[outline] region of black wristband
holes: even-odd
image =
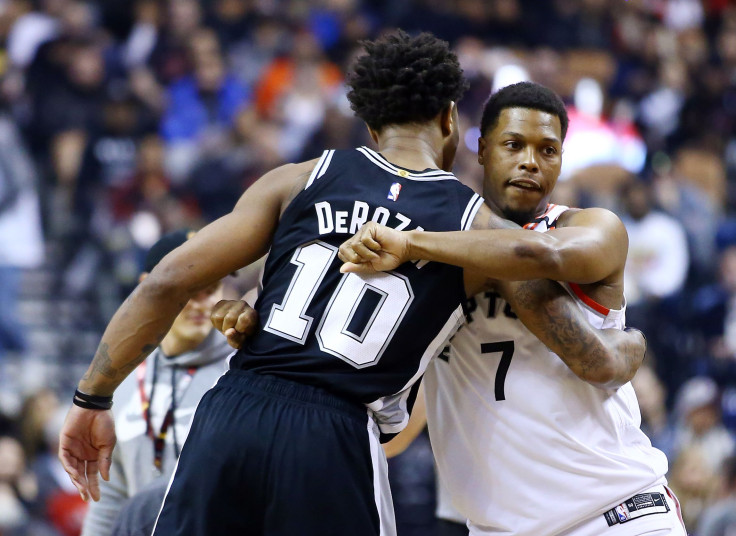
[[[75,393],[73,399],[73,404],[85,409],[102,410],[110,410],[113,404],[113,396],[108,396],[90,395],[75,389]]]

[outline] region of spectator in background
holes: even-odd
[[[173,185],[165,168],[165,146],[158,134],[149,134],[142,139],[138,147],[136,165],[133,173],[117,186],[112,188],[109,195],[109,208],[115,239],[108,247],[113,258],[114,276],[121,288],[121,295],[126,295],[134,288],[138,281],[140,266],[148,248],[160,235],[185,227],[197,227],[202,224],[198,203],[193,193],[184,188]]]
[[[206,152],[208,147],[221,143],[228,130],[235,122],[238,113],[249,101],[249,91],[227,70],[216,35],[210,30],[201,28],[192,35],[189,42],[191,60],[193,65],[193,73],[173,82],[168,89],[168,106],[163,116],[160,130],[163,138],[169,146],[169,168],[175,180],[181,180],[189,172],[202,151]]]
[[[621,189],[621,201],[625,209],[621,217],[629,235],[629,252],[624,275],[624,285],[627,304],[627,322],[646,333],[655,359],[656,370],[672,393],[689,373],[687,359],[675,344],[678,328],[675,303],[685,283],[689,265],[689,255],[687,239],[682,225],[679,221],[654,207],[650,185],[635,178],[629,178]]]
[[[293,42],[289,54],[275,59],[265,70],[255,89],[255,105],[259,114],[268,117],[277,116],[283,119],[291,119],[283,115],[284,105],[294,88],[296,80],[300,77],[309,79],[310,89],[329,94],[342,82],[343,76],[339,68],[325,58],[318,41],[308,33],[303,31],[293,37]]]
[[[280,126],[274,121],[259,117],[252,108],[243,108],[235,119],[235,125],[209,144],[202,146],[200,156],[190,173],[185,188],[195,196],[205,221],[213,221],[231,211],[242,192],[274,163],[282,162],[280,152],[282,141]]]
[[[679,126],[680,115],[689,87],[687,67],[681,58],[672,57],[659,64],[657,85],[640,102],[638,106],[638,112],[640,120],[645,127],[647,148],[652,152],[664,149],[668,138],[676,132]]]
[[[189,52],[189,42],[192,35],[201,27],[203,14],[199,0],[166,0],[163,12],[162,26],[161,30],[157,32],[155,44],[146,58],[146,63],[151,66],[157,82],[166,86],[175,82],[179,79],[188,75],[190,69]],[[141,22],[151,20],[158,10],[152,5],[146,7],[152,13],[139,12],[138,18]]]
[[[682,452],[692,448],[698,449],[702,454],[706,466],[711,473],[715,474],[725,459],[734,453],[736,442],[721,421],[720,404],[720,394],[717,384],[709,377],[695,377],[684,383],[678,394],[675,409],[677,417],[677,428],[675,433],[674,456],[679,457]]]
[[[116,404],[113,409],[118,442],[113,452],[109,481],[100,482],[100,501],[92,503],[84,523],[83,536],[110,536],[117,517],[126,501],[161,476],[167,482],[173,472],[189,429],[194,411],[201,397],[227,369],[226,358],[232,351],[225,338],[215,331],[209,318],[213,307],[223,296],[223,284],[219,283],[202,290],[191,299],[178,316],[156,350],[121,384],[116,393]],[[142,281],[163,257],[187,240],[191,232],[180,230],[163,236],[147,253]],[[149,504],[149,522],[152,530],[160,505]]]
[[[120,187],[135,170],[137,158],[137,147],[146,132],[156,131],[154,126],[135,97],[130,92],[125,81],[118,81],[118,84],[109,87],[103,106],[100,124],[90,134],[83,156],[77,186],[77,211],[91,215],[101,205],[106,205],[107,192],[113,188]]]
[[[215,0],[209,3],[210,8],[205,18],[207,25],[216,32],[224,48],[228,50],[240,43],[252,32],[257,19],[253,3],[245,0]]]
[[[26,471],[25,460],[23,450],[18,440],[10,436],[0,436],[0,534],[12,536],[24,534],[30,520],[29,504],[36,495],[36,483],[31,474]]]
[[[56,410],[44,427],[44,449],[36,456],[31,465],[31,469],[36,479],[38,487],[37,505],[33,513],[40,519],[49,519],[51,523],[62,536],[79,536],[87,509],[87,505],[81,498],[75,487],[69,481],[57,456],[59,440],[59,435],[65,416],[65,411],[57,406]]]
[[[643,170],[646,156],[646,147],[631,119],[621,116],[614,122],[603,116],[605,96],[603,89],[598,81],[587,77],[579,80],[575,86],[574,95],[574,105],[568,107],[569,121],[569,130],[564,145],[565,157],[560,179],[564,181],[580,170],[589,166],[606,164],[620,166],[632,173],[638,173]]]
[[[632,381],[639,403],[641,414],[641,429],[650,439],[653,446],[664,452],[669,460],[673,460],[674,439],[674,428],[670,421],[669,415],[666,405],[666,389],[652,368],[647,366],[642,366],[637,372]]]
[[[252,32],[240,36],[241,41],[229,48],[228,60],[234,72],[247,87],[255,87],[266,69],[279,57],[288,54],[293,37],[293,34],[286,21],[275,16],[265,16],[261,14],[253,24]]]
[[[621,198],[624,208],[623,220],[629,234],[629,261],[627,265],[626,298],[629,306],[634,306],[649,299],[660,299],[668,297],[679,291],[684,283],[689,265],[689,259],[687,241],[683,227],[677,220],[654,207],[651,189],[647,183],[632,178],[622,189]]]
[[[7,352],[22,353],[26,348],[26,340],[23,327],[19,321],[17,309],[22,270],[40,266],[44,256],[39,203],[36,180],[36,171],[16,126],[6,112],[0,112],[0,385],[2,389],[11,389],[10,380],[4,369],[4,359]]]
[[[279,159],[286,162],[296,160],[309,143],[311,138],[325,122],[329,107],[341,99],[347,114],[348,106],[344,91],[341,91],[342,75],[340,69],[326,58],[319,41],[309,32],[301,31],[293,37],[289,54],[275,58],[265,70],[255,89],[255,108],[261,118],[273,121],[280,127],[278,148]]]
[[[722,241],[718,267],[718,282],[703,286],[696,292],[692,302],[692,324],[704,343],[700,355],[708,357],[703,364],[710,373],[724,381],[730,381],[736,384],[736,242],[732,236]]]
[[[43,0],[37,4],[39,9],[24,14],[17,18],[8,35],[7,46],[8,58],[13,66],[19,68],[27,68],[35,58],[38,48],[46,42],[55,38],[59,32],[59,19],[70,2],[66,0]]]
[[[22,443],[26,458],[32,462],[39,456],[43,454],[49,445],[45,440],[45,430],[59,408],[59,401],[55,392],[48,388],[42,388],[26,396],[21,407],[20,418],[19,436]]]
[[[693,147],[677,150],[672,161],[663,153],[656,154],[652,164],[653,178],[652,182],[653,194],[662,210],[675,217],[683,227],[687,235],[690,254],[690,268],[688,276],[688,284],[692,285],[713,278],[716,261],[716,250],[714,237],[721,219],[726,198],[726,179],[724,167],[721,161],[711,150]]]
[[[311,34],[304,32],[296,36],[292,58],[292,63],[288,65],[288,71],[283,73],[285,84],[282,88],[275,88],[274,101],[269,115],[283,125],[280,147],[282,159],[291,162],[299,155],[309,138],[325,120],[326,110],[330,102],[342,96],[347,110],[345,94],[337,91],[340,87],[342,76],[336,66],[327,61],[319,44]]]
[[[680,501],[681,514],[686,526],[696,527],[705,507],[713,498],[716,482],[716,478],[701,449],[696,446],[692,446],[680,452],[671,466],[668,476],[669,485]]]
[[[100,31],[96,27],[91,4],[79,1],[68,1],[60,13],[58,36],[40,46],[27,70],[26,84],[31,100],[30,132],[32,136],[31,140],[34,151],[46,150],[49,144],[54,147],[56,136],[67,131],[84,130],[95,126],[105,92],[104,85],[108,74],[103,55],[105,43]],[[71,172],[71,177],[64,176],[59,178],[74,178],[75,174]]]
[[[78,175],[74,181],[74,210],[78,225],[70,236],[71,253],[64,276],[63,290],[66,295],[78,297],[94,290],[96,282],[92,274],[99,272],[102,265],[111,265],[107,241],[113,227],[109,206],[110,191],[120,187],[134,171],[137,158],[137,146],[145,129],[145,121],[142,107],[129,91],[124,82],[120,81],[117,86],[110,86],[102,106],[102,115],[96,128],[87,131]]]
[[[157,134],[149,134],[141,140],[138,148],[136,164],[132,174],[119,184],[113,187],[110,194],[110,207],[115,225],[127,226],[136,215],[146,211],[155,215],[160,231],[165,233],[194,224],[199,216],[199,209],[193,196],[174,187],[165,169],[165,146],[162,139]]]
[[[724,461],[720,475],[722,489],[720,498],[717,502],[706,508],[701,517],[697,532],[697,536],[733,536],[736,532],[736,456],[732,456]]]

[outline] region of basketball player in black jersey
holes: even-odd
[[[243,195],[231,213],[209,225],[163,259],[120,307],[107,327],[89,369],[80,382],[60,437],[60,459],[84,499],[99,500],[98,473],[107,480],[115,435],[111,409],[114,390],[158,344],[181,309],[195,293],[270,252],[257,305],[261,330],[233,357],[231,369],[201,401],[156,525],[154,535],[324,535],[379,536],[395,534],[385,460],[379,443],[404,427],[424,368],[461,323],[464,295],[462,269],[439,263],[410,263],[389,273],[366,277],[339,273],[338,246],[369,219],[399,229],[446,231],[468,229],[482,200],[450,173],[458,141],[456,102],[467,87],[456,57],[445,43],[426,33],[414,38],[400,32],[365,45],[366,54],[358,59],[349,79],[352,109],[366,122],[380,153],[364,148],[348,151],[326,151],[319,160],[286,165],[267,173]]]

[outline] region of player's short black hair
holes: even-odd
[[[482,137],[495,127],[502,110],[509,108],[527,108],[542,111],[558,116],[561,126],[562,141],[564,141],[567,132],[569,121],[565,106],[561,98],[552,90],[542,85],[531,82],[521,82],[504,87],[490,97],[484,106],[480,128]]]
[[[455,53],[450,50],[449,44],[429,33],[422,33],[413,37],[400,30],[375,40],[361,42],[367,53],[357,58],[346,80],[350,89],[348,96],[353,111],[374,130],[379,131],[385,126],[391,124],[403,124],[428,121],[435,117],[452,101],[459,101],[468,85]]]

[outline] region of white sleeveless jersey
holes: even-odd
[[[552,536],[590,517],[601,514],[631,496],[665,481],[667,458],[652,445],[640,428],[641,418],[635,393],[630,382],[616,390],[602,390],[578,378],[563,362],[523,326],[499,295],[483,292],[470,301],[469,322],[460,329],[443,355],[432,362],[425,376],[428,423],[441,481],[448,488],[454,508],[470,521],[472,535]],[[590,299],[575,285],[565,286],[583,310],[595,328],[624,328],[625,308],[610,311]],[[546,215],[527,227],[541,232],[554,227],[557,217],[568,208],[551,205]]]

